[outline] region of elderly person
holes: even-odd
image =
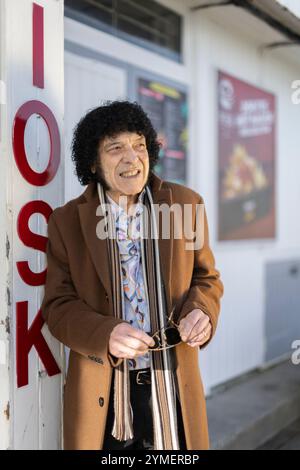
[[[79,181],[88,187],[81,196],[54,210],[48,223],[47,276],[42,311],[52,335],[71,349],[64,393],[64,449],[205,449],[209,447],[205,399],[198,364],[198,353],[211,339],[216,329],[223,287],[209,244],[207,221],[204,209],[202,219],[197,217],[197,207],[204,207],[202,197],[187,187],[162,180],[153,171],[158,159],[160,145],[155,131],[147,115],[138,104],[125,101],[113,101],[94,109],[81,119],[75,130],[72,147],[72,155]],[[160,227],[158,209],[162,206],[171,209],[175,205],[183,209],[189,205],[191,209],[191,226],[203,232],[201,244],[189,245],[185,229],[181,231],[181,236],[175,236],[184,218],[175,221],[175,214],[170,210],[170,226],[167,236]]]

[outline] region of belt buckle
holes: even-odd
[[[145,371],[143,370],[139,371],[138,370],[136,377],[136,382],[139,386],[140,385],[150,384],[151,383],[146,381],[146,382],[141,381],[140,376],[140,375],[145,374]],[[146,372],[147,374],[147,371]]]

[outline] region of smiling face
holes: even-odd
[[[146,140],[144,136],[134,132],[122,132],[113,137],[105,137],[100,143],[98,156],[101,169],[101,174],[109,188],[108,193],[117,203],[120,196],[128,196],[129,202],[135,202],[139,194],[147,183],[149,172],[149,157],[146,145]]]

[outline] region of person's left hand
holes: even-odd
[[[209,339],[212,331],[212,327],[209,316],[200,309],[194,309],[181,320],[178,328],[182,341],[187,343],[189,346],[194,347],[201,346],[206,343]]]

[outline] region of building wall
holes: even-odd
[[[70,158],[70,147],[73,128],[80,117],[90,108],[97,105],[101,100],[124,98],[132,99],[134,93],[132,79],[137,70],[143,71],[146,75],[160,77],[166,80],[171,80],[184,87],[190,88],[191,76],[191,53],[192,49],[191,38],[190,18],[187,7],[183,7],[183,2],[171,1],[163,3],[183,15],[184,22],[183,29],[183,51],[184,63],[175,62],[150,51],[118,38],[75,21],[69,18],[65,18],[65,69],[66,73],[65,90],[66,132],[65,147],[67,168],[66,173],[66,189],[65,196],[67,200],[83,190],[78,184],[74,175]],[[73,73],[69,73],[77,56],[77,61],[82,59],[82,64],[86,64],[86,70],[81,64],[81,72],[78,76],[83,84],[89,84],[92,90],[82,86],[80,95],[74,93],[73,87],[77,88],[76,79]],[[108,85],[113,80],[117,80],[118,84],[114,87]],[[92,68],[98,69],[98,75],[93,75]],[[188,174],[193,170],[188,166]],[[74,96],[79,96],[75,101]]]
[[[192,125],[196,128],[193,141],[193,179],[192,186],[202,194],[206,203],[210,228],[210,239],[225,287],[219,326],[216,337],[209,348],[200,354],[200,361],[207,390],[211,387],[259,366],[265,362],[267,339],[266,333],[268,329],[267,321],[272,323],[272,316],[266,316],[267,304],[271,303],[268,295],[275,296],[280,294],[285,301],[285,307],[280,314],[289,322],[289,304],[300,306],[298,293],[296,299],[289,299],[285,292],[278,293],[278,285],[274,283],[271,289],[265,290],[271,279],[267,278],[267,263],[289,260],[296,263],[300,256],[300,243],[299,239],[300,219],[296,216],[300,200],[299,172],[300,168],[298,153],[300,141],[298,129],[300,118],[300,107],[291,103],[291,84],[300,74],[300,64],[285,57],[284,52],[264,52],[260,49],[261,43],[267,41],[267,36],[247,34],[247,27],[244,22],[245,34],[228,27],[226,16],[222,18],[203,12],[197,12],[193,18],[193,28],[195,49],[193,79],[195,119]],[[276,184],[277,235],[275,240],[270,240],[217,242],[217,164],[216,105],[217,101],[216,74],[218,68],[275,94],[277,98]],[[299,334],[299,317],[292,326],[295,330],[295,335]],[[286,352],[291,348],[291,344],[286,344]],[[299,275],[295,281],[299,288]]]
[[[199,358],[207,393],[214,386],[259,366],[265,362],[267,339],[266,313],[269,302],[266,292],[271,293],[270,286],[266,291],[266,264],[272,261],[296,260],[299,255],[299,239],[297,235],[300,223],[295,216],[300,196],[300,189],[297,176],[300,164],[296,154],[300,144],[297,129],[300,116],[300,107],[291,103],[291,83],[300,75],[300,63],[294,60],[294,56],[283,51],[269,53],[261,49],[262,43],[274,40],[275,34],[270,27],[235,8],[203,11],[190,12],[186,3],[172,0],[165,0],[161,3],[183,15],[184,22],[183,47],[183,63],[179,64],[119,39],[75,22],[69,19],[65,20],[65,36],[67,40],[105,55],[105,61],[109,58],[142,68],[146,71],[168,78],[174,78],[189,88],[189,144],[188,185],[198,191],[205,198],[210,228],[210,240],[225,287],[219,327],[215,340],[208,349],[200,353]],[[275,94],[277,98],[276,179],[277,236],[275,240],[258,240],[234,242],[217,242],[217,114],[217,95],[216,76],[218,68]],[[272,320],[268,314],[268,322]]]

